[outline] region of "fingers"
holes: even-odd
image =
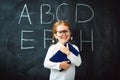
[[[67,48],[68,50],[69,48],[68,42],[66,46]]]
[[[70,63],[69,65],[67,61],[64,61],[60,63],[60,67],[64,69],[65,70],[66,70],[70,67]]]
[[[63,46],[62,45],[59,49],[64,53],[66,53],[67,49],[68,51],[67,47]]]
[[[59,50],[61,51],[68,56],[70,55],[70,52],[69,47],[67,42],[66,46],[63,45],[59,46]]]
[[[67,42],[66,46],[62,45],[58,48],[61,49],[63,49],[61,50],[68,49],[69,51],[69,46]]]

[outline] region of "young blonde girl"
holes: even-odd
[[[65,43],[68,43],[70,40],[71,39],[71,35],[72,33],[71,32],[70,26],[68,22],[62,20],[55,23],[53,26],[53,38],[55,38],[57,40],[57,43],[56,44],[52,45],[49,48],[46,55],[45,60],[44,60],[44,67],[46,67],[46,68],[50,69],[50,77],[49,80],[74,80],[75,77],[75,66],[80,66],[81,63],[81,57],[80,57],[80,54],[78,54],[78,56],[75,55],[69,50],[69,47],[68,44]],[[62,61],[62,62],[54,62],[50,60],[53,55],[55,55],[57,53],[57,51],[59,51],[59,50],[64,53],[63,54],[65,54],[67,57],[68,60],[65,61]],[[76,50],[79,51],[78,47],[76,45],[72,44],[72,45]],[[68,60],[70,61],[70,63],[68,63]],[[63,71],[60,71],[61,69],[63,69]],[[65,44],[66,44],[66,47]]]

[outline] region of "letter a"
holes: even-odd
[[[30,24],[32,24],[31,21],[28,11],[28,9],[26,5],[27,4],[25,4],[21,13],[20,20],[19,18],[18,24],[20,24],[22,16],[23,17],[27,17],[29,21]],[[26,14],[23,13],[26,11]]]

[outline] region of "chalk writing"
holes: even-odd
[[[51,9],[53,8],[51,8],[52,6],[48,4],[42,4],[40,7],[40,24],[51,24],[55,19],[56,17],[56,20],[61,20],[58,18],[59,14],[58,11],[62,9],[60,8],[64,6],[68,6],[70,5],[66,3],[62,3],[59,5],[58,6],[56,9],[55,14],[53,13]],[[74,19],[76,23],[85,23],[92,20],[94,17],[94,11],[89,5],[85,4],[81,4],[77,3],[75,9],[75,14],[74,18],[76,19]],[[21,22],[22,18],[27,18],[28,19],[30,24],[32,24],[31,19],[29,14],[30,14],[28,11],[28,9],[27,4],[25,4],[22,10],[18,23],[19,25]],[[88,12],[92,14],[89,14],[89,17],[88,17],[83,20],[82,21],[79,17],[78,19],[78,15],[81,16],[83,15],[79,15],[78,12],[82,11],[77,7],[84,7],[88,8]],[[43,17],[46,17],[46,20],[48,17],[49,21],[47,21],[43,20]],[[45,13],[44,10],[43,12],[44,8],[48,7],[48,9]],[[66,20],[68,21],[67,18]]]
[[[34,48],[34,46],[28,47],[30,46],[25,47],[23,46],[26,41],[34,41],[34,39],[28,39],[24,38],[24,34],[27,33],[32,33],[34,31],[32,30],[21,30],[21,49],[30,49]]]
[[[91,43],[91,50],[93,51],[94,50],[93,43],[93,30],[91,28],[91,40],[83,40],[82,35],[82,30],[80,30],[80,49],[82,52],[82,44],[85,43]]]
[[[28,9],[26,4],[25,4],[21,13],[20,20],[19,18],[18,24],[20,24],[21,20],[21,18],[25,18],[23,17],[28,18],[30,24],[32,24],[29,14]],[[26,13],[25,14],[25,12],[26,12]]]

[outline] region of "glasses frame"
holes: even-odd
[[[61,31],[56,31],[56,33],[58,33],[60,35],[66,34],[70,33],[70,30],[59,30]]]

